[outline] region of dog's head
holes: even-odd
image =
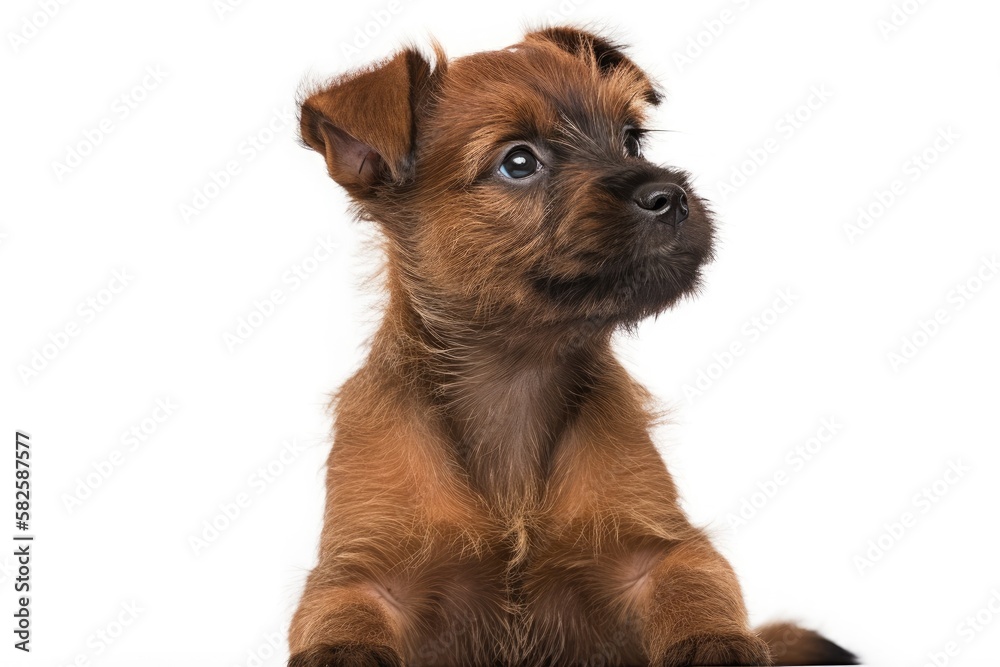
[[[517,46],[446,61],[439,48],[434,67],[416,50],[408,49],[374,67],[348,75],[308,96],[301,105],[301,131],[304,142],[325,156],[330,176],[348,191],[360,216],[379,222],[387,238],[392,289],[402,290],[419,311],[485,325],[494,317],[527,323],[633,322],[667,308],[698,285],[700,268],[712,255],[713,227],[705,202],[693,192],[685,172],[651,163],[642,156],[648,110],[661,99],[649,77],[617,46],[594,34],[571,28],[552,28],[530,33]]]

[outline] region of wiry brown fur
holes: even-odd
[[[351,194],[358,217],[377,222],[385,240],[388,303],[365,365],[341,388],[336,401],[335,443],[328,462],[328,496],[318,564],[311,574],[290,631],[291,665],[613,665],[770,664],[769,646],[749,628],[740,588],[731,568],[680,509],[674,483],[650,438],[651,400],[611,353],[610,334],[668,306],[697,287],[700,266],[712,256],[712,224],[706,204],[692,193],[684,172],[656,166],[622,149],[623,133],[642,126],[648,106],[660,98],[648,77],[611,42],[581,30],[561,28],[530,33],[516,47],[447,61],[438,46],[434,66],[412,48],[366,70],[333,81],[304,98],[301,113],[303,142],[325,156],[329,174]],[[691,213],[681,228],[649,223],[631,203],[636,184],[654,180],[686,189]],[[517,144],[540,152],[543,169],[522,183],[498,175],[499,161]]]

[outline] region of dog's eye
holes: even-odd
[[[641,135],[640,131],[634,128],[630,128],[625,131],[624,146],[625,154],[629,157],[641,157]]]
[[[505,176],[512,179],[522,179],[532,175],[540,168],[540,164],[537,158],[527,149],[523,147],[519,147],[512,150],[504,159],[499,169],[500,173]]]

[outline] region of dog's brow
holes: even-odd
[[[529,122],[515,126],[511,126],[507,131],[498,134],[493,142],[494,146],[501,146],[512,142],[521,141],[537,141],[551,132],[544,131],[541,127]]]

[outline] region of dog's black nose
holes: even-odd
[[[689,210],[685,191],[677,185],[668,183],[647,183],[636,189],[633,196],[634,200],[639,207],[658,220],[676,226],[688,218]]]

